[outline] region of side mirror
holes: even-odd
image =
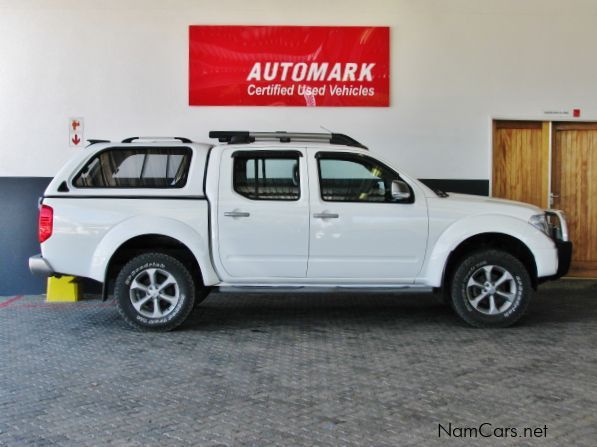
[[[410,199],[411,195],[410,189],[408,185],[404,181],[398,180],[393,180],[391,186],[391,192],[392,198],[399,200],[403,200]]]

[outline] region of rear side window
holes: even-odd
[[[234,190],[239,194],[254,200],[282,200],[291,201],[300,199],[300,187],[299,156],[293,152],[286,154],[268,154],[266,150],[261,153],[248,152],[235,155],[233,181]]]
[[[93,157],[77,175],[73,183],[75,187],[84,188],[181,188],[186,184],[192,151],[188,148],[180,147],[173,148],[137,147],[135,148],[116,148],[104,150]]]

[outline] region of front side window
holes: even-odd
[[[265,150],[261,153],[241,152],[234,156],[234,162],[233,185],[236,193],[253,200],[299,200],[300,194],[299,155],[294,153],[284,154],[268,154]]]
[[[398,174],[386,166],[369,157],[347,154],[319,153],[318,158],[321,196],[324,201],[347,202],[396,202],[391,193],[391,187],[392,181],[401,179]]]
[[[102,151],[92,158],[78,174],[73,181],[74,187],[85,188],[181,188],[186,184],[191,156],[191,151],[187,148],[157,148],[153,147],[147,148],[138,147],[134,148],[114,148]]]

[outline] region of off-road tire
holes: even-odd
[[[136,329],[155,331],[169,331],[177,327],[184,322],[194,307],[196,298],[196,289],[195,282],[189,271],[180,261],[173,257],[160,252],[152,252],[137,256],[124,265],[118,274],[115,284],[115,299],[119,313],[130,326]],[[147,274],[146,283],[151,271],[160,278],[169,278],[165,275],[171,275],[176,285],[166,286],[171,288],[173,296],[167,295],[170,301],[176,295],[176,301],[174,305],[167,301],[161,299],[162,294],[154,298],[148,298],[138,311],[133,304],[134,299],[137,305],[150,295],[141,289],[136,289],[130,285],[137,279]],[[154,310],[157,302],[158,314],[166,308],[163,317],[154,317],[147,315]],[[139,279],[139,287],[148,287],[155,282],[150,280],[148,284],[141,284]],[[138,293],[144,296],[138,300],[134,295]],[[153,285],[152,293],[157,293],[157,287]],[[164,280],[164,284],[168,281]]]
[[[480,328],[507,327],[518,321],[524,314],[532,297],[533,290],[529,272],[519,259],[504,251],[493,249],[486,249],[473,252],[464,258],[456,268],[453,275],[450,286],[452,307],[459,317],[472,326]]]

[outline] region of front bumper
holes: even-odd
[[[57,274],[50,265],[47,260],[44,259],[41,254],[40,254],[29,257],[29,268],[32,274],[40,276],[54,276]]]
[[[545,211],[551,237],[556,246],[558,261],[558,268],[556,274],[546,279],[557,279],[567,274],[570,268],[572,255],[573,245],[569,238],[568,228],[564,212],[560,210],[547,210]]]
[[[551,279],[557,279],[567,274],[569,270],[571,262],[573,246],[572,242],[570,241],[555,240],[558,256],[558,269],[556,273]]]

